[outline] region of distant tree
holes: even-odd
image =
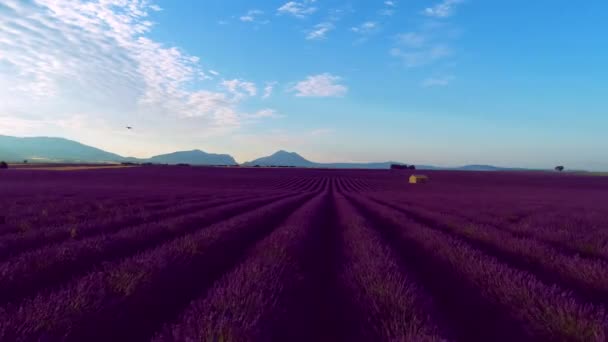
[[[404,164],[391,164],[390,169],[395,170],[399,170],[408,169],[408,165]]]
[[[556,166],[555,169],[556,171],[560,172],[564,171],[565,167],[564,169],[564,166]]]
[[[28,160],[24,160],[23,163],[26,164],[28,163]]]
[[[412,170],[416,170],[416,169],[415,165],[409,165],[409,169]]]
[[[8,168],[8,164],[6,162],[2,161],[0,163],[0,169],[6,169]]]

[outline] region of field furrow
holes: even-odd
[[[386,225],[391,237],[404,243],[401,247],[409,260],[427,280],[423,281],[441,305],[444,300],[444,313],[452,312],[451,319],[460,327],[463,340],[522,340],[548,340],[603,341],[606,337],[606,320],[603,309],[586,303],[580,303],[568,292],[556,286],[543,284],[533,274],[517,270],[474,248],[462,240],[453,237],[438,230],[421,225],[399,211],[361,197],[351,197],[363,211]],[[480,335],[467,336],[472,333]]]
[[[325,193],[317,196],[291,214],[282,224],[263,240],[256,244],[247,254],[242,263],[215,283],[205,296],[193,302],[181,316],[177,323],[167,327],[155,337],[154,341],[183,341],[188,339],[203,340],[207,339],[233,341],[255,340],[262,341],[279,341],[310,340],[301,335],[305,330],[312,331],[311,321],[317,312],[307,304],[313,302],[317,294],[310,291],[316,266],[306,260],[316,252],[315,247],[327,228],[323,224],[328,212],[329,195]]]
[[[591,258],[598,258],[608,262],[608,230],[599,227],[594,229],[589,228],[590,223],[586,220],[577,224],[572,223],[577,221],[578,213],[573,214],[567,219],[562,220],[553,216],[551,212],[537,207],[535,211],[501,214],[498,210],[490,217],[481,217],[469,208],[465,210],[454,210],[446,206],[422,204],[411,201],[399,200],[399,204],[417,208],[419,210],[435,213],[440,213],[444,216],[460,220],[467,220],[476,225],[483,225],[510,232],[517,236],[528,237],[553,246],[565,252]],[[536,219],[531,215],[537,211],[545,214],[544,220]]]
[[[457,341],[570,341],[601,342],[608,340],[608,178],[565,173],[535,172],[474,172],[266,167],[192,167],[163,165],[81,171],[0,170],[0,342],[31,342],[258,341]],[[412,173],[429,176],[425,184],[409,184]]]
[[[18,301],[25,296],[55,285],[92,268],[101,262],[105,262],[132,255],[179,236],[204,227],[227,218],[256,208],[262,205],[287,197],[289,195],[278,196],[274,195],[251,199],[243,199],[164,221],[157,221],[128,228],[124,228],[115,233],[81,240],[74,240],[25,253],[0,264],[0,305],[10,302]]]
[[[511,233],[491,226],[484,226],[436,213],[425,212],[413,207],[406,208],[392,205],[383,201],[375,200],[378,202],[391,207],[404,213],[412,219],[420,223],[443,231],[458,237],[475,246],[486,253],[494,256],[515,267],[533,273],[547,283],[555,283],[563,287],[573,290],[577,296],[589,301],[608,303],[608,263],[602,260],[586,258],[564,253],[550,245],[534,239],[515,236]]]
[[[440,341],[445,340],[447,333],[438,328],[440,314],[430,296],[400,261],[398,256],[390,247],[369,221],[364,218],[342,195],[337,195],[336,206],[339,234],[341,240],[338,276],[340,280],[341,293],[340,300],[345,303],[343,313],[348,321],[350,329],[345,329],[344,340],[353,341]]]
[[[115,216],[106,217],[100,220],[99,218],[59,227],[51,227],[23,234],[20,233],[7,235],[0,237],[0,260],[13,256],[38,247],[71,239],[78,239],[95,235],[112,233],[124,228],[149,222],[153,222],[183,215],[242,199],[243,198],[250,198],[255,195],[249,194],[244,194],[230,198],[207,199],[195,204],[178,205],[167,210],[156,212],[143,212],[139,211],[122,214]]]
[[[204,288],[239,260],[245,248],[271,231],[292,210],[300,206],[310,195],[306,194],[282,200],[260,208],[254,212],[236,216],[200,231],[118,263],[106,265],[100,270],[73,281],[57,291],[30,299],[17,308],[0,313],[0,340],[27,341],[42,339],[59,339],[69,341],[139,340],[151,334],[163,322],[170,319]],[[57,321],[56,314],[60,314],[64,318]]]

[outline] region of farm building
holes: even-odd
[[[429,179],[428,176],[424,175],[411,175],[409,179],[409,183],[413,184],[426,183],[427,183]]]

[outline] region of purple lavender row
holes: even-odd
[[[37,201],[32,201],[22,208],[8,207],[4,210],[6,225],[0,228],[0,235],[11,233],[22,233],[33,230],[42,229],[52,226],[56,226],[61,224],[74,223],[85,217],[91,213],[102,214],[107,214],[113,211],[130,209],[134,206],[143,207],[143,203],[134,198],[128,198],[120,197],[112,199],[97,200],[90,198],[95,196],[93,196],[76,199],[61,199],[50,197]],[[166,204],[170,204],[170,200],[166,200]]]
[[[72,225],[56,227],[51,227],[34,231],[24,234],[11,234],[0,237],[0,260],[8,257],[17,255],[27,250],[37,248],[51,243],[55,243],[70,239],[86,237],[104,233],[112,233],[126,227],[160,220],[186,214],[207,208],[227,203],[244,198],[249,198],[253,196],[252,194],[243,194],[234,198],[223,198],[203,200],[199,203],[194,204],[180,205],[163,211],[150,213],[137,210],[134,212],[125,212],[102,218],[94,216],[85,221],[79,222],[79,225]]]
[[[49,340],[82,341],[142,340],[153,333],[162,323],[176,315],[190,300],[239,259],[243,250],[254,241],[271,231],[289,212],[302,204],[311,195],[306,194],[284,199],[262,207],[255,211],[233,217],[216,224],[120,262],[107,264],[100,270],[74,280],[55,292],[40,295],[22,303],[20,307],[0,313],[0,340],[15,341]]]
[[[528,335],[535,339],[544,340],[592,341],[604,341],[608,337],[606,316],[603,309],[590,304],[582,304],[573,298],[572,293],[565,291],[557,286],[549,286],[542,283],[532,274],[518,270],[500,262],[495,258],[473,248],[465,242],[437,230],[428,228],[413,221],[407,216],[393,209],[361,197],[352,197],[355,201],[366,208],[392,227],[399,228],[397,234],[402,239],[412,241],[432,259],[437,259],[450,272],[454,272],[464,281],[474,287],[484,300],[505,310],[506,315],[515,319]]]
[[[543,274],[550,280],[576,289],[578,294],[582,295],[592,300],[601,300],[608,303],[608,263],[602,260],[572,256],[561,251],[546,243],[525,237],[518,237],[507,231],[503,231],[487,225],[481,225],[437,212],[433,213],[413,207],[407,207],[408,213],[415,215],[425,221],[444,227],[464,239],[473,243],[478,243],[510,260],[518,262],[521,266]]]
[[[327,193],[317,196],[298,209],[270,235],[258,243],[250,250],[242,263],[215,283],[205,296],[191,303],[175,324],[166,327],[156,336],[155,341],[219,340],[232,341],[246,341],[293,340],[294,336],[305,333],[302,329],[308,319],[305,314],[307,298],[314,294],[309,293],[311,278],[310,266],[305,262],[308,256],[315,253],[315,247],[323,233],[324,208],[329,203]]]
[[[587,194],[582,197],[574,198],[571,193],[567,200],[562,196],[552,196],[548,193],[540,192],[531,192],[515,195],[504,192],[500,193],[493,191],[481,195],[477,198],[464,198],[457,201],[438,200],[432,196],[427,196],[413,200],[409,198],[410,203],[426,207],[431,210],[439,210],[451,213],[456,212],[467,217],[474,217],[478,220],[492,224],[515,224],[528,222],[532,227],[549,224],[555,227],[572,228],[579,231],[595,230],[604,227],[608,227],[608,204],[602,200],[603,196],[595,196]]]
[[[261,196],[257,198],[239,200],[161,222],[148,223],[120,230],[112,234],[92,237],[81,240],[70,240],[60,244],[48,246],[40,249],[25,253],[0,264],[0,304],[17,301],[26,295],[61,282],[93,267],[103,261],[108,261],[134,254],[158,244],[221,220],[288,196],[287,195]]]
[[[28,241],[32,241],[35,247],[37,242],[42,241],[38,236],[45,236],[43,242],[54,242],[53,234],[64,232],[63,236],[71,237],[75,234],[81,233],[91,226],[96,227],[101,225],[105,226],[114,226],[113,220],[119,219],[125,219],[124,216],[128,219],[142,219],[148,214],[143,208],[142,204],[136,205],[118,201],[115,203],[110,202],[110,208],[107,208],[108,212],[87,213],[83,209],[81,212],[81,206],[77,205],[75,209],[70,211],[78,213],[79,217],[67,214],[69,223],[65,223],[59,226],[41,226],[36,229],[5,235],[0,237],[0,257],[4,257],[11,253],[6,250],[7,245],[11,245],[12,250],[29,248]],[[64,234],[69,231],[69,234]]]
[[[89,198],[82,198],[59,201],[55,198],[49,198],[44,201],[29,204],[24,210],[6,209],[6,214],[8,223],[0,230],[0,234],[24,232],[70,223],[75,224],[86,219],[91,215],[101,216],[116,212],[129,212],[155,210],[164,210],[176,202],[176,199],[166,195],[168,198],[152,203],[147,203],[151,200],[147,198],[127,197],[129,198],[117,198],[102,200],[92,200]],[[227,196],[220,194],[206,193],[203,198],[199,195],[190,197],[185,200],[179,200],[180,204],[192,203],[213,197],[219,198]]]
[[[29,203],[27,207],[19,208],[14,208],[6,207],[1,214],[5,217],[5,224],[0,226],[0,235],[22,232],[21,233],[44,228],[50,226],[75,222],[88,212],[103,212],[107,213],[113,210],[120,210],[122,206],[129,205],[129,200],[125,199],[115,199],[107,202],[87,203],[87,199],[63,201],[57,201],[57,199],[50,198],[45,201]]]
[[[424,203],[408,201],[404,202],[398,202],[435,212],[439,211],[445,215],[471,221],[477,224],[482,224],[509,231],[519,236],[524,236],[536,239],[572,253],[578,253],[591,257],[595,257],[608,260],[608,226],[604,226],[600,219],[601,215],[597,212],[583,217],[578,210],[574,211],[564,206],[557,211],[561,213],[567,212],[568,216],[558,215],[545,209],[539,209],[537,213],[531,214],[529,209],[527,214],[521,212],[513,215],[501,215],[499,208],[491,208],[497,212],[489,217],[485,218],[474,211],[467,209],[457,210],[452,204],[451,208],[448,204],[430,206]],[[607,212],[604,216],[608,216]]]
[[[337,196],[336,205],[338,221],[342,244],[342,250],[338,277],[345,290],[344,295],[348,297],[354,308],[355,315],[348,340],[355,341],[444,341],[446,334],[438,329],[432,315],[437,312],[429,296],[398,262],[398,258],[389,246],[351,204],[347,202],[343,196]]]

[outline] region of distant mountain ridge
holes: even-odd
[[[124,162],[170,164],[177,164],[182,163],[194,165],[233,165],[238,164],[231,155],[224,154],[217,154],[207,153],[199,150],[183,151],[154,156],[150,158],[143,158],[125,157],[74,141],[62,138],[42,137],[30,137],[22,138],[0,135],[0,160],[19,162],[25,160],[35,162],[64,163],[119,163]]]
[[[315,167],[319,164],[309,161],[298,154],[294,152],[289,152],[282,150],[280,150],[269,156],[259,158],[252,161],[243,163],[242,166],[284,166],[307,167]]]
[[[27,137],[23,138],[0,135],[0,159],[11,161],[20,161],[24,160],[37,161],[62,162],[95,162],[102,163],[121,162],[124,158],[116,154],[104,151],[100,149],[82,144],[78,142],[62,138],[48,137]]]
[[[282,150],[280,150],[269,156],[259,158],[242,164],[244,166],[286,166],[305,167],[328,168],[358,168],[381,169],[389,169],[391,164],[402,164],[395,162],[367,163],[319,163],[310,161],[294,152],[289,152]]]
[[[322,168],[327,168],[350,169],[356,168],[369,169],[390,169],[391,164],[405,164],[393,161],[383,162],[357,163],[319,163],[310,161],[294,152],[289,152],[280,150],[269,156],[263,157],[241,164],[248,167],[258,166],[264,167],[273,166],[307,167]],[[513,170],[521,170],[513,168],[504,168],[487,165],[468,165],[460,167],[451,168],[447,168],[428,165],[415,165],[418,170],[451,170],[474,171],[490,171]]]
[[[200,150],[194,150],[190,151],[183,151],[155,156],[146,160],[148,162],[166,164],[174,164],[183,163],[195,165],[234,165],[238,164],[233,157],[227,154],[217,154],[207,153]]]
[[[170,164],[213,165],[237,165],[236,159],[227,154],[217,154],[209,153],[199,150],[181,151],[144,158],[125,157],[74,141],[62,138],[48,137],[29,137],[23,138],[0,135],[0,160],[11,162],[20,162],[24,160],[35,162],[64,163],[119,163],[124,162]],[[369,163],[320,163],[309,161],[297,153],[280,150],[269,156],[263,157],[241,164],[245,166],[281,166],[319,168],[337,168],[348,169],[352,168],[373,169],[389,169],[391,164],[402,164],[394,161]],[[426,165],[415,165],[420,170],[452,170],[475,171],[492,171],[525,170],[518,168],[505,168],[488,165],[468,165],[460,167],[451,168]]]

